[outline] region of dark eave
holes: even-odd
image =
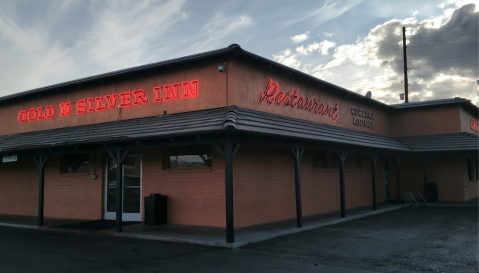
[[[396,138],[399,142],[410,148],[413,152],[435,152],[458,151],[473,151],[477,154],[479,150],[479,136],[468,133],[461,133],[446,134],[436,135],[430,135],[418,136],[402,137]]]
[[[428,108],[439,107],[450,106],[455,105],[460,106],[466,109],[472,113],[477,115],[479,108],[475,105],[469,100],[461,97],[455,97],[457,98],[444,99],[434,100],[415,102],[410,102],[406,103],[389,105],[389,106],[397,111]]]
[[[369,133],[323,124],[241,108],[233,106],[222,108],[210,109],[125,120],[38,131],[10,135],[0,136],[0,153],[20,152],[32,150],[62,148],[76,146],[113,143],[124,141],[138,141],[163,138],[232,132],[243,133],[254,136],[263,135],[285,139],[291,139],[315,143],[327,143],[352,147],[366,148],[385,151],[407,152],[411,150],[395,139]]]

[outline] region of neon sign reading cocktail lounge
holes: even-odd
[[[78,100],[75,104],[75,109],[74,113],[77,115],[82,115],[86,113],[90,113],[101,112],[117,108],[124,108],[135,107],[145,105],[150,102],[144,89],[138,90],[130,91],[83,99]],[[191,81],[171,84],[153,88],[154,98],[152,103],[157,103],[173,101],[180,99],[196,98],[199,94],[199,80],[193,80]],[[54,106],[50,105],[49,106],[34,108],[26,110],[21,110],[18,114],[17,118],[19,123],[32,122],[51,119],[55,117],[56,113]],[[61,118],[68,117],[72,114],[72,102],[63,102],[58,105],[60,111],[59,115]]]

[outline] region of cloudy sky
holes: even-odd
[[[284,0],[254,1],[240,0],[224,1],[210,0],[206,1],[180,0],[165,1],[143,0],[130,1],[112,0],[60,0],[0,0],[0,97],[5,95],[97,74],[224,47],[235,42],[251,52],[287,65],[361,94],[372,91],[373,98],[388,103],[400,103],[398,94],[403,92],[403,74],[402,27],[406,27],[410,102],[461,96],[479,104],[478,87],[478,0],[312,0],[290,1]]]

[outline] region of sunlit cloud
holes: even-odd
[[[450,5],[456,5],[461,1],[446,1],[442,14],[422,20],[416,19],[417,11],[411,17],[392,19],[374,27],[363,37],[359,37],[354,43],[335,46],[333,41],[334,50],[332,54],[325,50],[319,50],[321,43],[326,44],[327,40],[297,47],[295,54],[288,51],[289,55],[284,58],[277,58],[276,61],[293,63],[294,67],[320,78],[359,93],[363,94],[369,90],[373,91],[374,98],[387,103],[399,103],[398,94],[403,92],[404,86],[404,73],[402,47],[402,26],[406,28],[406,32],[408,51],[408,76],[411,101],[445,98],[460,96],[469,99],[475,103],[479,103],[476,79],[478,72],[477,58],[478,53],[477,40],[477,28],[478,16],[477,7],[473,5],[467,5],[448,11]],[[307,60],[300,56],[308,56]]]
[[[291,36],[291,40],[295,43],[299,43],[304,41],[308,39],[309,37],[309,31],[304,32],[306,33],[299,34],[292,37]]]

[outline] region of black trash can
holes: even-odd
[[[144,198],[145,210],[145,217],[144,217],[146,225],[161,225],[167,223],[167,197],[160,194],[152,194],[149,196]]]
[[[438,200],[438,189],[437,184],[433,183],[428,183],[428,202],[437,202]]]

